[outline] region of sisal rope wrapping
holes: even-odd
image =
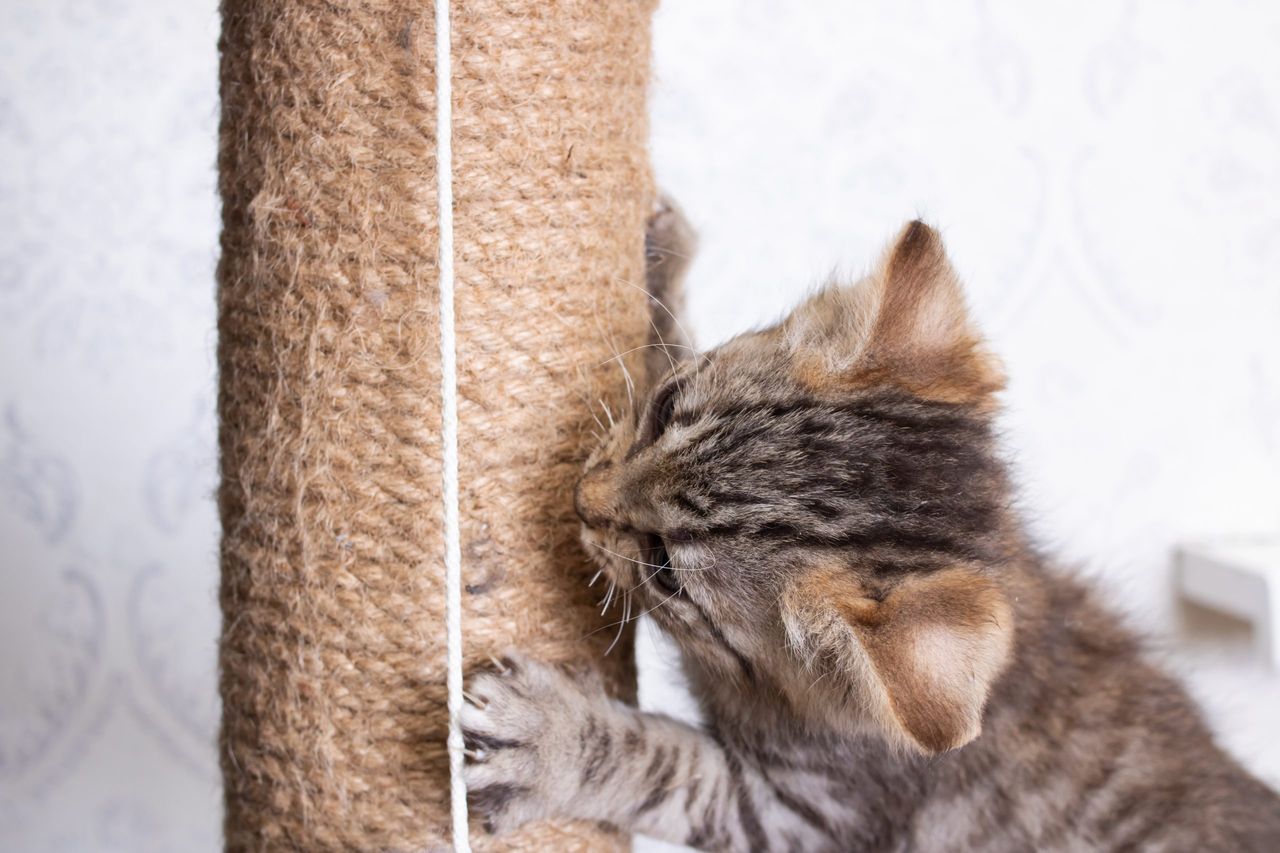
[[[224,224],[218,291],[223,542],[221,679],[227,848],[234,850],[443,850],[450,844],[441,475],[441,404],[433,7],[408,0],[331,3],[224,0],[221,76],[223,107],[219,161]],[[653,200],[645,149],[650,4],[628,0],[455,0],[453,7],[453,141],[464,652],[468,669],[513,646],[551,660],[599,661],[611,638],[587,587],[570,492],[592,429],[589,401],[620,398],[622,378],[609,356],[643,344],[647,327],[642,282],[644,222]],[[476,849],[606,850],[626,843],[586,825],[540,824],[499,845],[472,827]],[[606,659],[615,689],[626,695],[632,682],[626,645]]]

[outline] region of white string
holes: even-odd
[[[462,636],[461,625],[461,565],[458,460],[458,407],[454,294],[455,287],[453,247],[451,43],[449,0],[436,0],[436,35],[437,175],[438,185],[440,332],[442,402],[442,487],[443,494],[446,589],[447,677],[449,726],[447,745],[449,759],[453,847],[456,853],[470,853],[464,766],[464,743],[459,723],[463,700]]]

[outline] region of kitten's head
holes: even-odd
[[[853,286],[828,286],[773,327],[739,336],[711,352],[687,358],[656,379],[632,418],[623,418],[593,454],[575,495],[587,545],[613,581],[629,592],[702,670],[737,688],[777,694],[803,723],[854,732],[872,727],[927,753],[958,747],[977,736],[988,691],[1007,659],[1013,626],[1000,575],[1005,552],[1005,478],[992,446],[991,421],[1004,376],[967,317],[960,285],[935,231],[915,221],[900,233],[875,273]]]

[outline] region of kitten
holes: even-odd
[[[466,775],[473,805],[495,832],[550,815],[582,818],[709,850],[1053,850],[1280,851],[1280,799],[1218,748],[1185,690],[1142,658],[1137,641],[1088,589],[1051,566],[1031,544],[1012,506],[1010,480],[997,452],[993,422],[1004,375],[967,315],[959,281],[934,230],[913,221],[899,234],[875,273],[854,286],[828,286],[774,327],[743,335],[704,355],[691,355],[673,314],[655,307],[654,388],[632,419],[622,419],[590,458],[575,496],[586,542],[609,577],[675,639],[708,723],[704,731],[608,699],[598,680],[521,657],[473,678],[462,722],[473,754]],[[658,305],[676,303],[692,234],[669,205],[651,221],[649,287]]]

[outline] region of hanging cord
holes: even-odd
[[[458,458],[458,402],[454,295],[455,287],[453,243],[451,41],[449,0],[436,0],[436,48],[437,162],[439,243],[439,318],[442,398],[442,491],[443,495],[446,590],[447,672],[449,727],[447,745],[449,760],[453,847],[456,853],[470,853],[466,793],[464,778],[464,743],[458,719],[463,701],[462,635],[461,626],[461,566]]]

